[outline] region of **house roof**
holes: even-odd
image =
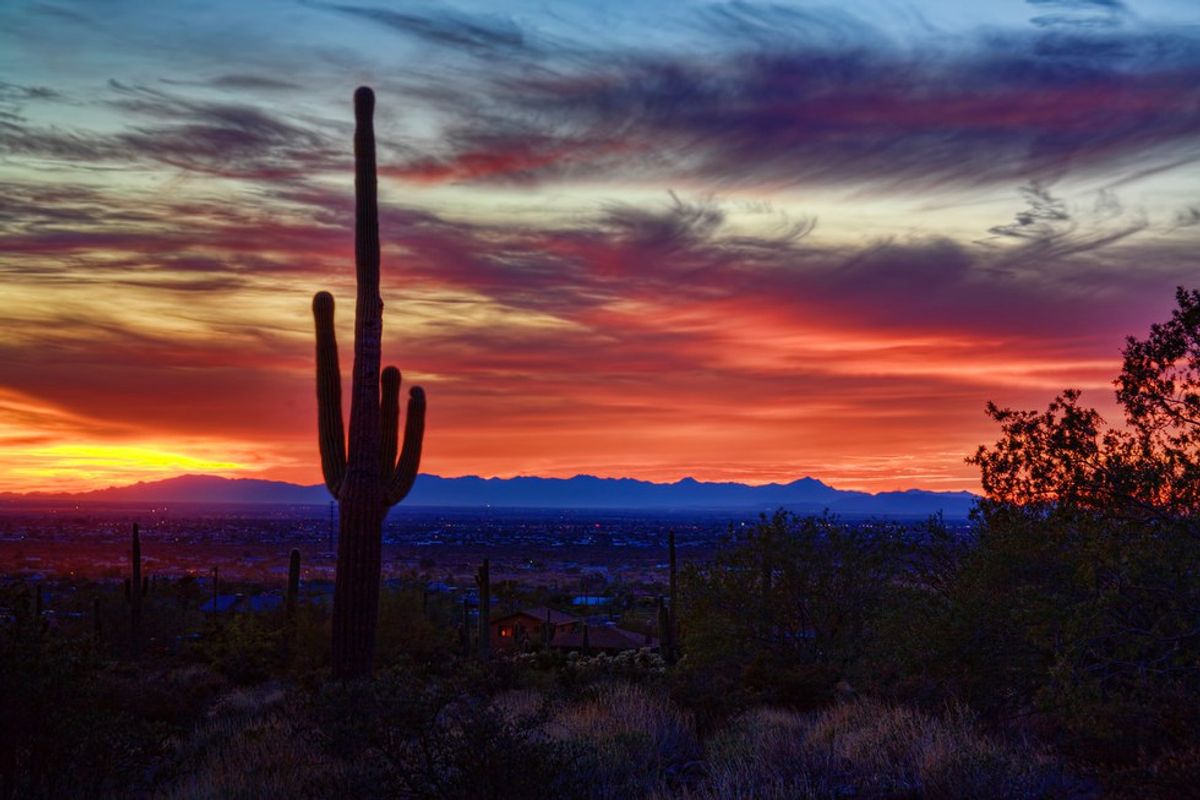
[[[504,621],[521,616],[533,617],[541,622],[545,622],[549,618],[550,623],[556,626],[575,622],[579,620],[573,615],[545,607],[535,607],[493,618],[492,623]]]
[[[588,647],[600,649],[625,650],[659,646],[658,640],[654,637],[629,631],[611,626],[587,626]],[[576,629],[556,635],[551,643],[551,647],[571,649],[580,649],[584,646],[583,635],[583,626]]]

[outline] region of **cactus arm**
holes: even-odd
[[[401,374],[395,366],[388,366],[381,372],[381,453],[380,457],[381,475],[385,488],[390,484],[396,465],[399,425],[399,394],[401,383]]]
[[[406,497],[414,484],[419,468],[422,449],[426,405],[424,392],[421,387],[412,387],[406,413],[404,440],[399,460],[385,497],[385,503],[390,506],[398,503]]]
[[[318,405],[318,430],[323,474],[326,487],[335,498],[339,495],[346,468],[346,449],[341,402],[341,380],[334,326],[334,299],[328,292],[319,292],[314,296],[313,309],[316,331],[317,385]]]

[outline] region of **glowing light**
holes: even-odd
[[[233,473],[248,470],[249,466],[235,462],[195,456],[161,449],[148,445],[66,444],[41,447],[33,447],[9,452],[15,456],[6,468],[0,469],[0,487],[11,482],[24,490],[32,486],[44,491],[74,491],[119,483],[166,478],[186,473]]]

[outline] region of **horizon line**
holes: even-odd
[[[913,486],[908,488],[873,491],[861,489],[841,489],[819,478],[807,475],[785,482],[747,483],[735,480],[719,481],[704,481],[688,475],[672,481],[656,481],[625,476],[602,476],[589,473],[577,473],[569,477],[546,476],[519,474],[507,477],[470,474],[451,476],[421,472],[418,477],[424,476],[447,480],[473,479],[485,481],[508,481],[522,479],[531,479],[549,481],[567,481],[583,478],[610,481],[630,481],[657,486],[673,486],[687,482],[705,485],[736,485],[748,488],[785,487],[804,481],[812,481],[838,492],[855,492],[871,496],[917,492],[936,494],[965,494],[977,497],[984,497],[980,493],[965,489],[930,489]],[[209,478],[226,481],[256,481],[281,484],[308,489],[323,486],[320,481],[309,484],[269,478],[244,476],[236,477],[212,473],[184,473],[173,476],[81,491],[64,491],[58,492],[39,490],[23,492],[14,491],[0,492],[0,496],[20,497],[41,496],[77,496],[149,485],[188,478]]]

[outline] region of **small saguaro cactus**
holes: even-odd
[[[354,94],[356,124],[354,140],[356,218],[355,244],[357,288],[354,355],[348,447],[343,427],[340,372],[334,329],[334,300],[328,292],[318,292],[313,301],[316,335],[318,426],[322,467],[326,486],[340,506],[332,633],[332,667],[335,678],[349,678],[369,674],[373,667],[380,587],[382,525],[388,508],[402,500],[411,489],[418,471],[424,429],[425,399],[421,387],[411,389],[402,448],[397,462],[401,373],[391,365],[380,372],[383,303],[379,295],[380,263],[375,145],[373,125],[374,93],[362,86]]]
[[[678,617],[677,594],[677,569],[676,538],[674,528],[668,531],[669,565],[669,602],[666,612],[666,636],[659,635],[663,646],[662,653],[665,660],[672,664],[677,656],[677,621]]]
[[[670,614],[663,597],[659,596],[657,602],[659,645],[660,653],[664,660],[671,664],[673,658],[673,647]]]
[[[131,650],[135,656],[140,652],[141,641],[141,627],[143,599],[148,592],[148,580],[144,579],[142,575],[140,533],[138,524],[134,523],[132,527],[131,557],[131,578],[126,578],[124,586],[125,592],[125,598],[130,610],[130,642]]]
[[[290,555],[287,590],[286,589],[285,612],[286,617],[289,621],[295,617],[299,588],[301,557],[299,549],[293,549]]]
[[[481,661],[487,661],[490,657],[490,581],[489,560],[484,558],[482,564],[478,569],[475,580],[477,585],[479,598],[478,641],[478,653]]]

